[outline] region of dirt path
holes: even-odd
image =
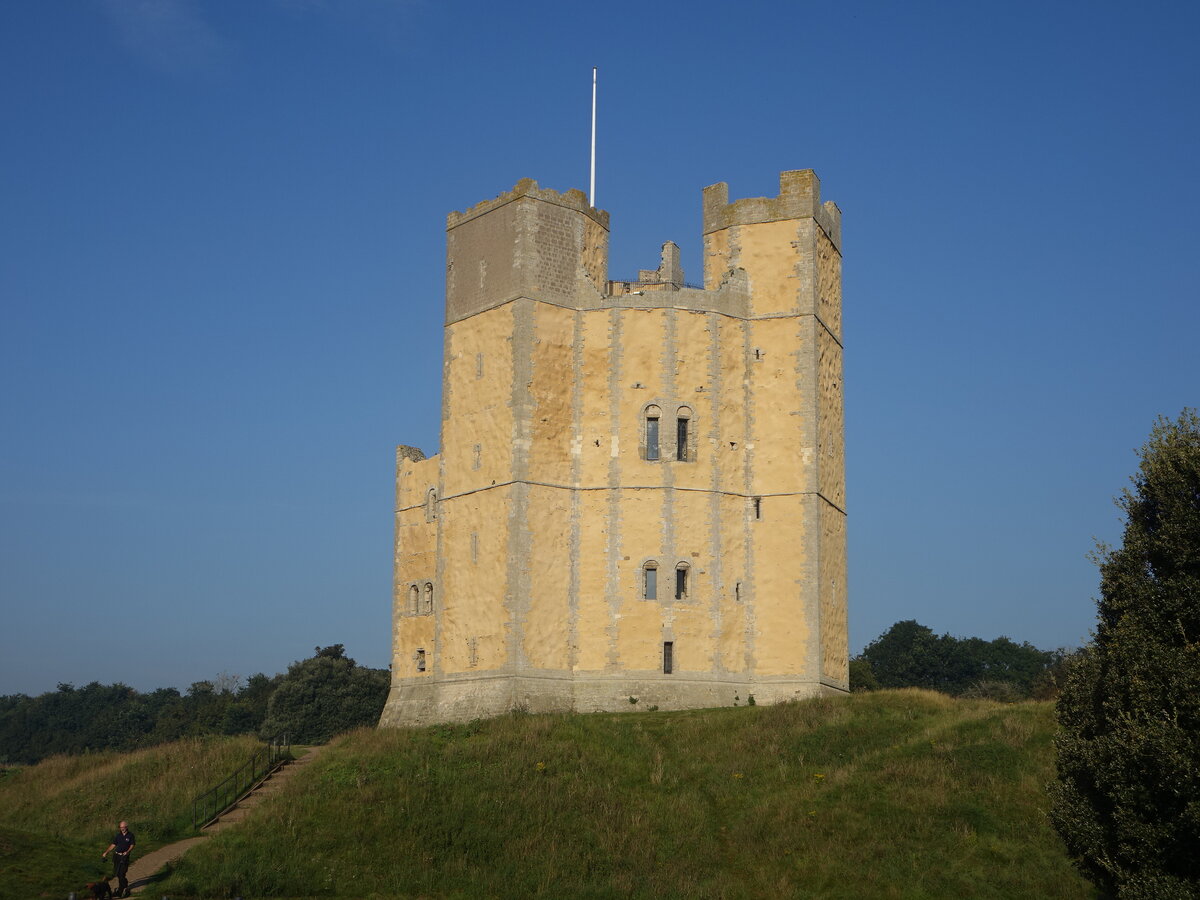
[[[273,773],[269,778],[215,822],[206,828],[200,836],[188,838],[162,847],[135,858],[129,868],[128,878],[132,894],[138,894],[161,879],[164,869],[184,856],[190,849],[224,828],[234,827],[242,821],[259,802],[278,790],[301,769],[315,758],[322,747],[312,747],[296,760]],[[110,883],[115,887],[115,880],[110,879]]]

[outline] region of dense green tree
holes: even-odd
[[[868,661],[860,656],[849,659],[849,687],[852,692],[879,690],[880,686]]]
[[[922,687],[956,695],[972,690],[977,695],[1009,698],[1028,696],[1034,684],[1062,651],[1043,651],[1026,642],[1018,643],[1004,636],[988,641],[977,637],[959,638],[946,634],[938,636],[929,628],[913,620],[904,620],[897,623],[865,647],[858,659],[866,662],[881,687]]]
[[[931,629],[913,620],[903,620],[896,623],[865,647],[861,656],[870,666],[880,686],[889,688],[917,686],[937,689],[943,686],[945,668],[943,642]]]
[[[1057,704],[1061,733],[1056,742],[1058,781],[1052,787],[1052,820],[1082,872],[1105,891],[1123,898],[1200,898],[1200,488],[1200,420],[1194,410],[1185,410],[1176,422],[1160,418],[1140,453],[1140,468],[1118,501],[1127,518],[1120,549],[1101,547],[1097,555],[1101,577],[1097,627],[1092,645],[1073,662]]]
[[[389,671],[361,667],[344,655],[344,647],[339,644],[317,649],[313,657],[293,663],[270,697],[267,718],[261,729],[264,737],[284,733],[295,743],[323,743],[338,733],[352,728],[376,724],[386,701],[390,680]]]

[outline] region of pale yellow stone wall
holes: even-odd
[[[438,459],[434,458],[417,461],[398,459],[396,483],[395,548],[393,590],[393,673],[403,672],[414,677],[430,674],[432,667],[434,618],[421,612],[425,584],[435,584],[437,579],[436,521],[428,521],[426,498],[428,490],[435,489],[438,482]],[[426,673],[417,673],[414,657],[417,648],[427,648]],[[416,604],[410,599],[410,589],[417,586]]]
[[[525,612],[520,633],[524,665],[534,669],[566,672],[570,668],[568,637],[569,633],[569,593],[571,582],[571,557],[567,539],[570,533],[571,492],[563,489],[535,486],[530,489],[530,521],[536,525],[529,529],[531,542],[528,557],[530,583],[528,608]]]
[[[599,310],[581,314],[582,323],[579,339],[581,345],[580,388],[580,485],[599,486],[607,484],[610,467],[620,451],[614,442],[616,426],[612,420],[614,413],[609,384],[610,374],[616,361],[610,334],[617,311]],[[595,584],[591,579],[583,579],[584,584]],[[589,505],[596,498],[586,498]]]
[[[449,498],[511,480],[513,469],[513,412],[511,406],[511,386],[513,382],[513,358],[512,335],[514,327],[513,304],[497,307],[447,327],[445,367],[444,371],[442,441],[443,448],[442,497]]]
[[[822,561],[820,584],[821,675],[829,682],[838,685],[848,685],[847,565],[846,560],[846,516],[841,511],[823,503],[820,512]]]
[[[791,316],[750,321],[749,325],[752,361],[748,362],[753,443],[751,492],[757,495],[776,495],[797,493],[806,489],[811,480],[813,462],[812,451],[810,401],[799,389],[805,374],[804,367],[810,364],[811,352],[805,344],[809,337],[803,321]]]
[[[796,312],[799,286],[797,271],[799,260],[796,245],[800,238],[798,223],[792,219],[737,227],[732,229],[730,267],[740,267],[749,274],[753,315],[762,316]]]
[[[384,724],[470,717],[525,703],[532,708],[625,708],[634,692],[670,708],[729,702],[755,692],[767,702],[846,686],[845,494],[842,397],[840,213],[830,204],[821,205],[814,175],[785,172],[781,197],[725,203],[720,192],[705,190],[705,291],[679,289],[678,249],[665,244],[659,272],[671,269],[671,289],[598,294],[607,277],[607,214],[583,208],[581,194],[557,195],[524,181],[511,193],[451,217],[441,456],[398,464],[395,645],[392,693]],[[437,587],[433,614],[405,612],[407,584],[428,576]],[[661,459],[645,459],[647,405],[659,408]],[[689,416],[688,459],[675,459],[676,419]],[[643,598],[644,564],[657,563],[658,597]],[[687,596],[675,599],[676,566],[687,565]],[[430,522],[424,498],[429,485],[438,488],[437,517]],[[664,640],[674,646],[674,672],[662,673]],[[419,649],[425,649],[426,673],[413,671]]]
[[[607,490],[582,491],[579,499],[581,519],[606,523],[601,527],[583,529],[580,535],[577,566],[580,589],[576,619],[578,640],[575,671],[581,673],[599,673],[616,669],[617,661],[615,655],[616,633],[621,597],[610,599],[607,590],[609,578],[610,541],[615,523],[607,521],[609,499]]]
[[[462,497],[452,497],[442,501],[439,522],[441,537],[441,598],[435,611],[440,624],[438,666],[441,673],[481,672],[500,669],[509,663],[508,638],[509,619],[505,607],[508,566],[509,509],[513,487],[503,486]]]
[[[842,380],[842,346],[826,331],[820,328],[816,330],[818,347],[817,386],[819,472],[818,489],[823,497],[840,509],[845,510],[844,431],[844,414]]]
[[[841,255],[824,231],[817,229],[818,255],[818,315],[826,327],[840,340],[842,324],[842,295],[841,276],[842,262]]]

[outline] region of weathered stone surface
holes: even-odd
[[[607,282],[608,217],[576,190],[561,194],[522,180],[514,190],[448,219],[447,302],[441,453],[426,460],[414,448],[398,448],[392,690],[381,724],[393,726],[475,718],[519,707],[537,710],[631,710],[651,704],[666,709],[777,701],[847,689],[845,502],[842,390],[840,211],[819,198],[819,183],[811,171],[783,172],[780,197],[729,201],[724,184],[704,190],[705,290],[685,287],[676,245],[664,244],[659,267],[630,282]],[[658,418],[658,459],[651,452],[647,416]],[[655,570],[657,596],[646,598],[647,567]],[[687,420],[683,459],[679,459],[680,420]],[[671,644],[672,672],[663,672],[665,643]]]

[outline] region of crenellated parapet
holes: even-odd
[[[807,218],[814,218],[839,252],[841,245],[841,211],[832,201],[820,202],[820,182],[813,169],[783,171],[780,176],[780,194],[774,198],[743,198],[730,203],[728,184],[719,183],[703,188],[703,231],[705,235],[733,227]]]
[[[547,188],[540,188],[536,180],[529,178],[519,180],[512,190],[505,192],[490,200],[481,201],[464,212],[453,211],[447,215],[447,226],[448,230],[522,198],[532,198],[584,214],[605,229],[609,230],[609,212],[591,206],[585,193],[578,189],[570,189],[564,193]]]
[[[521,179],[513,189],[447,218],[447,324],[522,298],[578,308],[597,305],[606,288],[608,259],[609,213],[591,207],[584,192],[574,189],[564,192],[540,188],[534,179]]]

